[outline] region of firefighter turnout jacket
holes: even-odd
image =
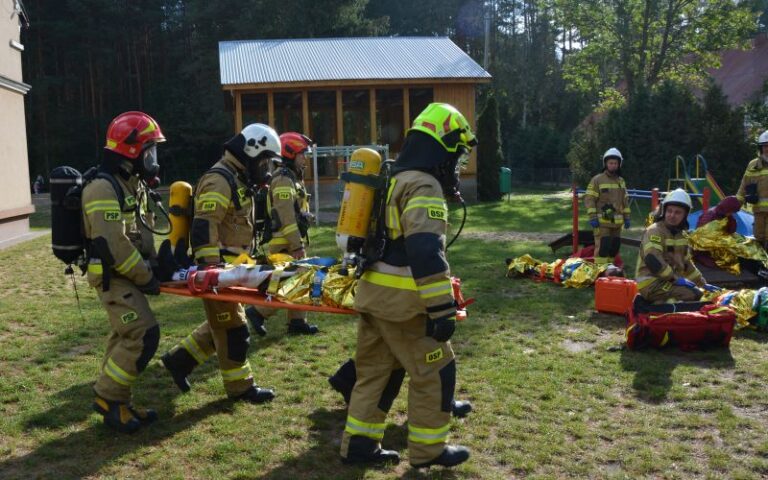
[[[291,253],[304,248],[304,240],[306,236],[308,227],[307,214],[309,210],[308,196],[303,182],[299,181],[294,173],[286,167],[281,167],[275,173],[270,183],[269,194],[267,202],[267,211],[270,217],[272,237],[269,243],[269,253],[275,253],[284,252]]]
[[[116,185],[122,190],[123,202],[122,207],[112,182],[103,178],[96,178],[86,185],[82,194],[82,202],[84,234],[88,241],[90,258],[87,270],[88,284],[95,288],[110,321],[111,331],[100,375],[94,387],[97,394],[106,400],[127,403],[131,402],[131,387],[155,353],[159,342],[159,327],[144,294],[136,287],[150,283],[154,275],[147,262],[153,254],[152,237],[150,232],[137,223],[136,212],[139,184],[138,177],[130,176],[127,180],[115,174]]]
[[[620,229],[625,220],[629,220],[631,212],[629,206],[629,199],[624,179],[618,175],[612,175],[607,172],[603,172],[593,177],[589,183],[584,197],[584,201],[590,220],[598,219],[601,227]]]
[[[383,258],[364,273],[359,281],[355,297],[355,309],[361,312],[356,356],[357,378],[351,398],[341,451],[342,458],[347,456],[351,436],[365,436],[380,442],[384,435],[386,415],[398,391],[387,386],[402,381],[403,369],[410,375],[408,406],[408,442],[411,463],[416,464],[429,461],[440,455],[448,437],[456,373],[454,354],[449,342],[439,342],[430,336],[434,320],[456,317],[456,307],[451,286],[449,267],[445,257],[445,240],[447,224],[447,208],[439,182],[430,174],[415,170],[397,173],[392,179],[386,195],[386,223],[388,242]]]
[[[760,156],[750,161],[742,178],[740,186],[737,192],[736,196],[742,204],[746,201],[752,204],[754,219],[753,234],[756,240],[764,244],[768,241],[768,163]]]
[[[646,230],[642,239],[640,251],[640,264],[637,274],[638,289],[643,297],[652,302],[659,303],[671,301],[686,301],[697,300],[701,296],[690,288],[682,286],[676,286],[672,283],[679,277],[684,277],[699,286],[703,286],[706,282],[701,273],[692,262],[692,252],[687,238],[683,230],[672,231],[662,220],[649,226]]]
[[[250,253],[253,240],[253,202],[247,191],[246,183],[243,177],[244,166],[227,150],[220,160],[211,169],[227,169],[232,176],[226,176],[210,170],[203,175],[196,186],[194,202],[195,213],[192,223],[190,241],[194,256],[199,265],[216,264],[223,260],[230,261],[242,253]],[[231,398],[240,395],[254,385],[251,368],[247,359],[249,336],[243,307],[239,304],[205,299],[203,302],[207,320],[170,351],[173,356],[180,348],[186,350],[185,357],[194,361],[196,365],[189,365],[189,372],[195,366],[203,363],[215,352],[226,391]],[[234,177],[234,191],[229,182]]]

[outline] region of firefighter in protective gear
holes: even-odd
[[[751,203],[754,215],[753,236],[764,248],[768,248],[768,131],[764,131],[757,139],[758,157],[750,161],[742,178],[736,197],[743,203]]]
[[[307,155],[311,153],[312,140],[304,135],[294,132],[280,134],[281,150],[281,158],[270,182],[267,206],[272,234],[268,246],[268,254],[287,253],[297,259],[306,258],[305,244],[304,240],[307,236],[309,225],[312,217],[309,211],[309,198],[304,183],[304,170],[307,164]],[[287,312],[289,319],[288,334],[316,334],[319,330],[317,326],[307,323],[305,312],[293,310]],[[262,336],[266,334],[265,319],[275,314],[276,309],[250,307],[246,310],[248,318],[254,331]]]
[[[359,281],[355,298],[355,309],[361,312],[355,361],[357,378],[352,391],[340,454],[345,463],[374,463],[399,461],[398,452],[381,449],[385,428],[385,418],[398,391],[389,386],[399,384],[405,371],[410,376],[408,406],[408,445],[411,465],[418,468],[434,465],[455,466],[470,458],[466,447],[446,445],[449,430],[456,375],[454,354],[449,341],[455,329],[456,306],[450,281],[449,267],[444,254],[447,220],[446,196],[453,197],[458,191],[458,165],[477,142],[464,116],[449,104],[432,103],[416,118],[392,170],[393,175],[386,194],[386,219],[387,241],[383,256],[364,273]]]
[[[630,223],[630,213],[629,201],[625,181],[621,176],[621,169],[623,158],[619,150],[615,148],[610,148],[603,154],[603,172],[593,177],[589,183],[584,197],[584,201],[594,235],[594,256],[596,265],[603,265],[612,263],[620,248],[622,226],[629,229]]]
[[[153,180],[159,170],[155,144],[166,141],[155,119],[142,112],[130,111],[117,116],[110,124],[107,130],[104,158],[99,170],[111,176],[115,182],[100,176],[85,186],[82,195],[83,224],[85,237],[88,243],[89,261],[87,275],[89,285],[94,288],[108,316],[111,328],[100,376],[94,385],[95,397],[93,408],[103,416],[105,424],[121,432],[132,433],[158,418],[153,410],[135,408],[131,401],[131,388],[157,350],[159,339],[159,326],[145,296],[159,294],[159,283],[148,263],[155,255],[151,233],[137,222],[138,199],[145,182]]]
[[[195,214],[192,223],[190,244],[199,269],[223,262],[231,262],[242,253],[250,253],[254,239],[252,217],[253,203],[249,193],[251,185],[262,182],[268,170],[266,166],[280,151],[280,141],[275,131],[266,124],[250,124],[225,144],[223,156],[211,169],[202,176],[195,188],[194,201]],[[242,304],[203,299],[207,320],[169,352],[160,358],[179,388],[185,392],[191,389],[187,378],[193,369],[215,353],[217,357],[226,392],[230,398],[256,403],[262,403],[274,399],[274,392],[255,385],[247,354],[249,343],[249,333]]]
[[[661,212],[656,221],[647,228],[643,236],[640,249],[641,262],[636,276],[639,293],[650,303],[674,303],[684,301],[698,301],[703,293],[698,287],[704,288],[707,283],[692,261],[692,252],[684,232],[688,229],[687,217],[692,205],[689,194],[680,188],[668,193],[662,203]]]

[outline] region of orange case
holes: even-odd
[[[600,312],[624,315],[630,310],[634,298],[637,293],[637,285],[635,281],[621,277],[602,277],[597,279],[595,286],[595,308]]]

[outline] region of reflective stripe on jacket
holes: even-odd
[[[618,226],[623,224],[625,220],[630,218],[629,200],[625,182],[623,178],[617,175],[615,176],[604,172],[593,177],[590,181],[584,196],[584,201],[589,219],[598,219],[601,225],[609,227],[614,225]]]
[[[758,203],[753,204],[753,213],[763,213],[768,212],[768,164],[759,157],[750,161],[742,178],[736,197],[743,203],[745,202],[746,192],[746,186],[756,183],[757,187]]]
[[[701,287],[705,282],[701,274],[692,261],[692,254],[686,234],[682,231],[673,234],[662,220],[649,226],[644,233],[640,249],[640,264],[637,275],[638,288],[642,293],[657,281],[672,282],[678,277],[684,277]],[[652,264],[654,260],[658,265],[655,272],[648,266],[649,260]]]
[[[302,210],[306,193],[302,182],[296,181],[291,173],[282,168],[276,172],[271,182],[267,202],[267,211],[271,218],[272,232],[272,238],[269,243],[270,251],[282,251],[293,252],[304,247],[303,240],[299,230],[297,215],[297,210]]]

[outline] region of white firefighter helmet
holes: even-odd
[[[241,132],[245,141],[243,148],[243,153],[252,159],[254,159],[267,151],[272,157],[279,157],[281,150],[281,145],[279,137],[274,129],[267,125],[259,123],[247,125]]]
[[[623,157],[620,151],[614,147],[610,147],[603,155],[603,165],[605,168],[607,160],[611,158],[615,158],[619,160],[619,168],[621,168],[623,161]]]
[[[757,142],[758,146],[760,146],[768,144],[768,130],[765,131],[759,135]]]
[[[667,194],[662,202],[662,208],[665,209],[667,205],[674,205],[684,207],[689,213],[692,207],[692,204],[690,196],[685,190],[679,188],[672,191]]]

